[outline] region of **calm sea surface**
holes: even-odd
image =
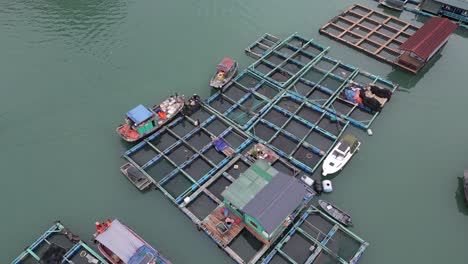
[[[100,0],[2,0],[0,4],[0,166],[2,170],[0,188],[0,263],[8,263],[48,227],[53,221],[58,219],[86,240],[90,239],[96,219],[117,218],[126,223],[176,263],[228,263],[232,262],[207,236],[197,230],[188,218],[159,192],[140,193],[120,174],[119,167],[124,161],[120,154],[129,146],[122,143],[113,130],[128,109],[139,103],[150,105],[157,103],[176,91],[189,95],[196,92],[205,98],[211,93],[207,83],[217,62],[225,55],[239,60],[242,69],[254,61],[243,54],[243,49],[261,34],[268,32],[282,38],[296,32],[331,47],[329,55],[394,81],[410,92],[398,92],[373,126],[374,136],[368,137],[362,132],[363,144],[359,153],[334,182],[334,193],[325,197],[353,214],[355,226],[352,230],[371,243],[362,260],[363,264],[416,263],[468,263],[468,212],[458,189],[458,178],[468,166],[467,118],[468,78],[468,30],[459,30],[453,35],[434,64],[427,70],[415,76],[402,72],[355,51],[318,33],[319,27],[353,3],[348,1],[186,0]],[[425,20],[410,14],[401,14],[402,19],[418,24]],[[358,1],[370,7],[377,6],[371,0]]]

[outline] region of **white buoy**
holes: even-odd
[[[306,184],[311,187],[313,186],[314,182],[315,181],[311,178],[305,175],[303,175],[302,177],[301,175],[301,180]]]
[[[366,130],[368,131],[367,132],[369,136],[372,136],[373,134],[372,130],[370,128]]]
[[[323,191],[326,193],[329,193],[333,191],[332,182],[329,180],[323,180],[322,183],[323,187]]]

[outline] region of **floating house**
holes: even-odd
[[[401,54],[398,59],[397,63],[404,65],[416,71],[422,68],[437,52],[448,40],[451,34],[458,26],[449,20],[450,19],[439,17],[434,17],[429,20],[399,47]]]
[[[445,16],[455,20],[464,22],[468,24],[468,1],[464,0],[425,0],[420,3],[419,9],[426,12],[434,14],[439,15]]]
[[[278,171],[267,162],[263,160],[259,160],[243,173],[227,189],[222,192],[224,199],[224,205],[242,219],[249,231],[266,244],[273,242],[292,221],[297,213],[304,208],[307,200],[307,190],[303,183],[293,177]]]

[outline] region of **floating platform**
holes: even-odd
[[[316,43],[311,40],[305,40],[296,36],[298,34],[293,34],[269,50],[258,60],[249,67],[249,71],[251,71],[282,88],[286,87],[293,80],[313,62],[325,54],[328,49],[329,48]]]
[[[60,223],[55,223],[42,235],[32,244],[23,251],[16,259],[12,261],[12,264],[31,263],[62,263],[87,264],[91,263],[96,264],[109,264],[102,257],[95,252],[85,243],[67,229]]]
[[[359,83],[365,86],[368,84],[374,84],[380,87],[388,89],[393,92],[398,88],[398,85],[381,77],[362,70],[355,66],[344,63],[334,58],[327,56],[323,56],[309,67],[303,74],[288,87],[289,92],[341,118],[349,121],[352,125],[365,130],[369,128],[380,112],[373,112],[366,108],[346,100],[343,94],[344,90],[351,81]]]
[[[144,175],[190,218],[199,230],[207,234],[221,248],[238,263],[258,263],[277,241],[267,241],[259,237],[240,221],[227,231],[223,227],[224,216],[220,211],[223,201],[221,193],[258,159],[267,159],[275,169],[297,178],[305,175],[312,178],[320,178],[319,165],[351,123],[362,128],[368,128],[376,116],[359,117],[354,111],[358,111],[358,107],[353,105],[346,111],[338,107],[340,92],[350,80],[365,83],[376,83],[394,90],[396,86],[379,77],[362,71],[324,55],[328,48],[295,34],[264,51],[263,56],[236,77],[225,87],[200,104],[198,109],[176,119],[126,152],[124,156],[131,165]],[[260,71],[265,64],[277,70],[288,70],[288,79],[281,80],[272,72]],[[297,66],[297,72],[288,67],[293,64]],[[316,97],[319,90],[323,93],[323,97]],[[297,216],[304,214],[300,211]]]
[[[313,206],[311,206],[301,217],[287,234],[263,260],[262,264],[266,264],[313,263],[331,263],[354,264],[358,262],[367,247],[369,243],[365,241],[337,222]]]
[[[251,44],[244,50],[247,55],[256,59],[259,59],[280,42],[280,39],[270,34],[266,33],[265,34],[261,36],[261,37]]]
[[[190,116],[181,116],[157,132],[124,153],[124,157],[151,180],[164,194],[177,204],[181,203],[185,195],[195,190],[206,181],[218,170],[226,164],[232,157],[216,150],[212,142],[213,138],[223,138],[232,148],[236,152],[242,151],[250,142],[249,138],[239,129],[234,127],[202,103],[201,108]]]
[[[409,23],[397,18],[361,5],[355,4],[342,13],[335,17],[321,28],[319,32],[359,50],[367,54],[390,64],[394,65],[416,74],[417,71],[398,62],[398,58],[400,54],[399,48],[410,36],[416,32],[419,28]]]
[[[237,154],[235,157],[204,184],[193,193],[185,197],[184,201],[180,205],[181,210],[202,230],[209,236],[230,256],[238,263],[256,263],[265,253],[270,248],[270,244],[258,237],[242,222],[233,225],[232,231],[225,233],[215,227],[220,223],[222,218],[220,209],[223,199],[221,193],[246,170],[253,164],[254,160],[250,154],[250,150],[265,146],[256,144],[251,144],[243,154]],[[274,168],[295,177],[303,174],[304,172],[279,156],[271,160]],[[238,217],[229,213],[234,218]]]

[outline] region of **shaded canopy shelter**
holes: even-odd
[[[142,241],[125,226],[117,220],[113,220],[110,226],[102,233],[97,236],[96,239],[98,242],[107,248],[120,258],[124,263],[127,263],[133,255],[137,252],[139,248],[145,245],[143,241]]]
[[[404,42],[399,48],[400,50],[405,52],[399,57],[399,62],[413,68],[418,69],[422,67],[447,41],[452,32],[454,32],[457,27],[457,25],[446,18],[438,17],[433,17],[427,21],[424,25]]]
[[[218,64],[217,68],[218,70],[226,72],[229,71],[234,64],[234,63],[233,59],[226,57]]]
[[[126,116],[134,122],[136,126],[142,123],[151,117],[152,117],[153,114],[147,108],[140,104],[126,113]]]

